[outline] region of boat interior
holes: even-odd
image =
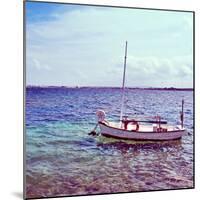
[[[178,125],[174,126],[166,124],[158,125],[160,124],[155,124],[143,123],[133,124],[129,123],[126,127],[126,129],[122,123],[122,127],[120,123],[114,122],[108,122],[107,125],[114,128],[118,128],[120,129],[132,131],[145,132],[167,132],[177,130],[181,130],[181,126]]]

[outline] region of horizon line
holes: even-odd
[[[56,88],[60,87],[67,88],[114,88],[118,89],[122,87],[119,86],[86,86],[88,85],[84,86],[80,86],[76,85],[76,86],[58,85],[26,85],[26,88],[36,87],[45,88]],[[166,86],[162,87],[152,86],[135,86],[133,87],[129,86],[124,87],[128,89],[130,88],[131,89],[187,89],[194,90],[194,88],[192,87],[180,87],[168,86],[170,87]]]

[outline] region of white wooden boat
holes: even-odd
[[[163,129],[163,127],[159,129],[155,128],[154,125],[139,125],[139,129],[137,131],[134,126],[135,125],[129,125],[127,129],[122,128],[116,125],[109,123],[106,121],[100,121],[102,122],[98,122],[100,129],[100,131],[103,136],[110,137],[118,139],[140,140],[159,140],[157,141],[165,140],[169,140],[180,139],[185,132],[185,129],[180,126],[172,126],[166,125]]]
[[[166,121],[162,121],[160,116],[156,116],[149,120],[142,120],[130,119],[127,117],[123,116],[124,102],[124,96],[125,76],[126,70],[127,48],[127,43],[126,41],[125,51],[124,64],[124,68],[122,88],[122,95],[121,106],[120,119],[118,123],[116,123],[108,122],[105,118],[105,112],[102,110],[98,110],[96,114],[97,116],[98,123],[97,124],[100,128],[100,132],[103,136],[115,138],[119,139],[138,140],[159,140],[157,141],[165,140],[169,140],[180,139],[186,131],[183,125],[183,117],[184,119],[183,110],[184,100],[182,100],[182,110],[180,113],[181,125],[168,125]],[[95,132],[96,126],[94,130],[90,133],[92,134],[96,133]]]

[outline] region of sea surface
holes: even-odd
[[[110,88],[77,88],[55,87],[56,88],[27,87],[26,92],[26,193],[28,198],[83,195],[105,193],[131,192],[155,190],[187,188],[193,187],[193,113],[193,91],[144,90],[138,89],[126,89],[125,114],[131,117],[138,116],[151,116],[160,115],[171,124],[180,124],[181,99],[184,98],[185,124],[188,133],[180,140],[157,142],[128,141],[106,138],[102,136],[92,136],[87,134],[94,128],[96,122],[96,118],[95,114],[98,109],[103,109],[106,113],[107,120],[114,121],[119,120],[121,94],[120,89]]]

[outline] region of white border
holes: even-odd
[[[23,34],[23,4],[22,0],[7,0],[1,2],[0,11],[0,23],[1,27],[0,32],[0,46],[1,50],[0,67],[0,89],[1,93],[0,104],[0,122],[1,126],[0,149],[1,156],[0,173],[0,181],[1,199],[6,199],[10,200],[22,198],[23,180],[23,174],[22,169],[23,163],[22,159],[23,147],[23,86]],[[116,199],[133,199],[131,198],[142,199],[167,200],[176,198],[181,199],[196,199],[197,195],[200,193],[199,186],[200,169],[198,169],[200,156],[199,151],[200,137],[198,136],[200,128],[200,117],[199,113],[200,109],[200,85],[197,74],[200,74],[199,65],[200,67],[199,52],[199,48],[200,22],[200,11],[198,5],[198,0],[169,0],[165,1],[159,0],[81,0],[57,0],[60,2],[64,2],[109,5],[140,7],[185,10],[192,10],[196,12],[196,66],[195,70],[196,80],[195,86],[196,92],[196,103],[195,107],[196,111],[196,121],[195,125],[196,135],[196,160],[196,189],[190,190],[163,191],[159,192],[135,193],[118,194],[94,196],[71,197],[63,198],[61,199],[90,199],[101,200],[106,198],[107,200]]]

